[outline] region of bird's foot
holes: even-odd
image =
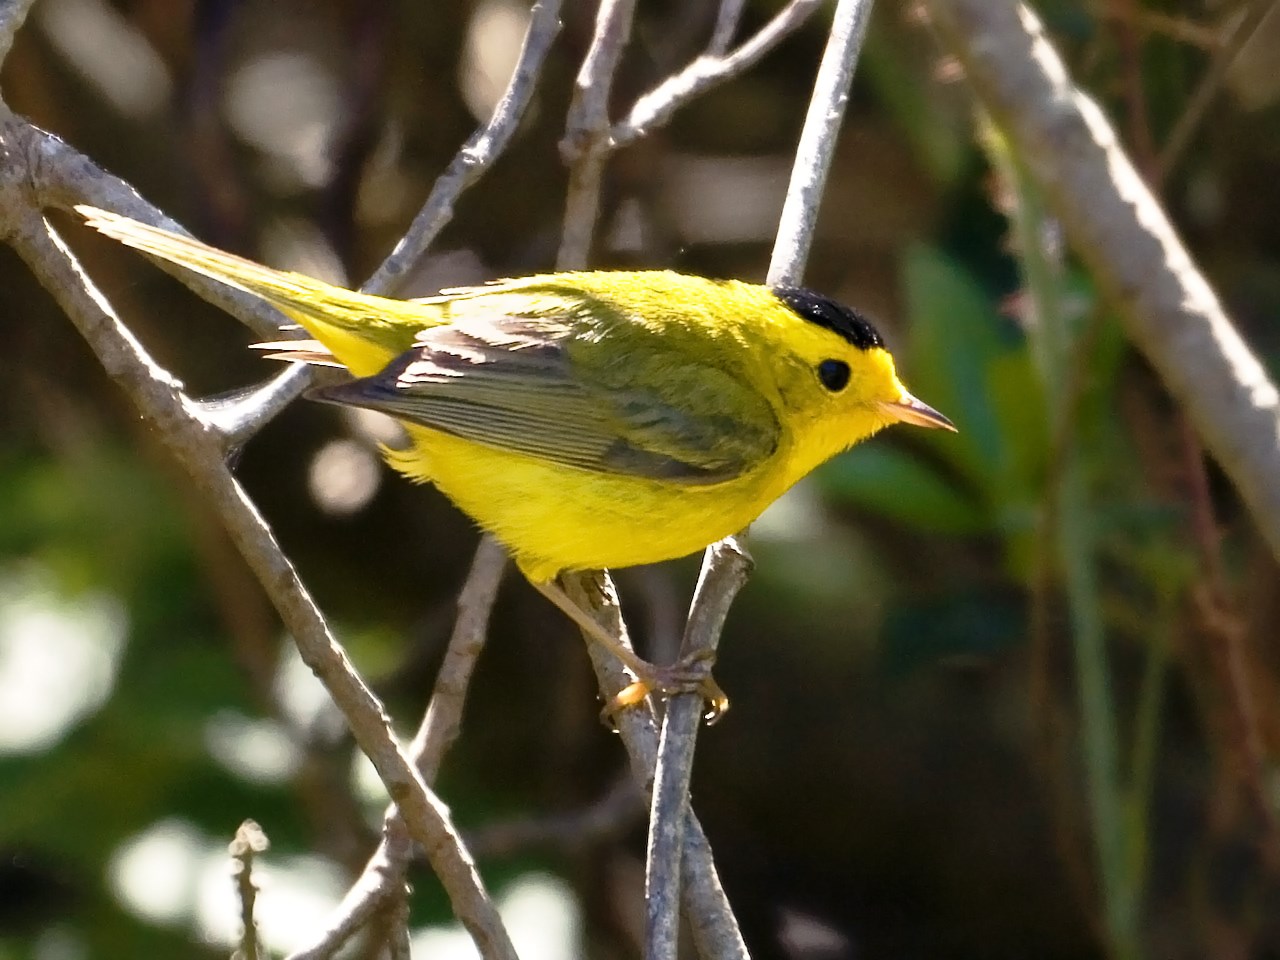
[[[702,696],[706,709],[702,717],[708,725],[715,724],[728,709],[730,701],[711,673],[715,657],[711,651],[701,651],[682,658],[671,664],[661,665],[640,661],[638,670],[633,666],[637,679],[619,692],[602,710],[601,720],[611,726],[616,726],[616,719],[620,711],[637,705],[651,694],[664,698],[680,694],[697,693]]]
[[[617,715],[623,710],[640,704],[651,693],[661,698],[686,693],[699,693],[708,707],[703,717],[709,725],[716,722],[728,708],[729,700],[711,675],[714,653],[705,650],[683,657],[670,665],[656,665],[642,659],[584,610],[554,581],[530,579],[531,584],[581,627],[588,638],[612,653],[637,679],[622,690],[606,705],[601,715],[602,721],[615,730]]]

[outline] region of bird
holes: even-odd
[[[557,580],[562,573],[648,564],[687,555],[747,527],[768,505],[820,464],[895,422],[955,431],[950,419],[906,391],[880,333],[862,313],[804,287],[699,277],[665,270],[557,272],[444,290],[435,296],[404,300],[356,292],[293,272],[276,270],[177,233],[90,206],[75,207],[90,227],[135,249],[260,298],[305,331],[309,338],[257,344],[273,358],[346,369],[346,382],[310,390],[313,399],[388,413],[404,425],[408,442],[382,451],[389,465],[412,481],[433,484],[476,523],[503,543],[528,581],[623,662],[637,679],[606,708],[606,713],[636,704],[651,692],[700,691],[714,720],[729,704],[705,665],[687,661],[661,666],[642,660],[571,599]]]

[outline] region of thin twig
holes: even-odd
[[[872,0],[839,0],[828,43],[820,66],[795,159],[767,276],[768,283],[774,285],[800,282],[813,236],[821,199],[858,58],[870,18]]]
[[[592,41],[575,82],[574,92],[566,123],[566,132],[560,146],[562,157],[571,169],[561,243],[556,266],[561,270],[583,269],[588,263],[593,235],[599,212],[600,188],[604,165],[610,148],[609,101],[613,83],[630,34],[636,0],[601,0]]]
[[[435,683],[432,697],[409,751],[425,783],[433,784],[444,755],[457,737],[470,680],[488,634],[489,619],[507,561],[506,551],[487,534],[481,541],[469,573],[457,600],[458,616]],[[413,854],[413,842],[399,809],[392,805],[385,814],[382,840],[315,942],[290,955],[289,960],[327,960],[391,898],[403,894],[406,870]]]
[[[358,878],[348,889],[342,900],[327,922],[325,928],[311,944],[289,955],[287,960],[328,960],[336,955],[348,941],[383,910],[392,897],[402,894],[404,890],[404,866],[412,853],[412,842],[403,829],[399,836],[399,846],[391,844],[386,836]]]
[[[545,57],[559,29],[560,0],[538,0],[533,7],[520,56],[507,88],[488,122],[473,134],[435,184],[426,202],[400,243],[362,288],[367,291],[389,294],[452,217],[457,197],[482,176],[508,145],[534,92]],[[129,184],[108,174],[59,139],[48,134],[38,141],[30,165],[39,176],[41,201],[69,210],[77,203],[88,203],[188,236],[184,227],[141,198]],[[230,449],[243,443],[311,384],[311,370],[301,364],[291,373],[270,379],[250,395],[243,396],[233,412],[209,418],[210,423],[229,432],[225,442]],[[258,298],[162,260],[153,262],[209,302],[237,318],[265,339],[275,338],[289,321]]]
[[[1204,26],[1184,15],[1168,15],[1141,6],[1117,5],[1111,0],[1090,0],[1085,9],[1096,20],[1131,19],[1145,32],[1162,35],[1179,42],[1207,50],[1213,49],[1218,41],[1216,33],[1211,27]]]
[[[1241,783],[1263,826],[1261,844],[1265,859],[1274,865],[1278,862],[1280,831],[1267,787],[1268,766],[1246,664],[1244,619],[1223,563],[1221,535],[1202,444],[1186,411],[1178,411],[1176,416],[1184,466],[1189,533],[1198,564],[1198,576],[1190,594],[1200,619],[1200,635],[1221,696],[1219,711],[1231,761],[1231,774]],[[1165,152],[1157,159],[1153,153],[1138,166],[1148,172],[1148,180],[1158,185],[1169,168],[1162,163],[1169,154]],[[1208,84],[1202,84],[1198,93],[1204,93]],[[1234,50],[1224,62],[1234,58]],[[1241,19],[1249,18],[1246,10]]]
[[[676,112],[691,101],[721,83],[746,71],[786,37],[797,29],[821,6],[822,0],[792,0],[752,37],[728,55],[723,54],[736,23],[729,2],[722,6],[711,42],[706,53],[638,99],[625,119],[616,124],[609,133],[611,150],[624,146],[669,122]]]
[[[696,949],[705,960],[747,960],[748,954],[737,922],[721,885],[709,843],[695,814],[689,809],[686,814],[684,846],[681,862],[681,903],[690,922]],[[659,741],[659,735],[654,715],[647,703],[643,706],[622,711],[617,718],[617,728],[628,754],[633,778],[648,792],[652,791]],[[561,577],[565,591],[581,609],[590,611],[609,632],[626,645],[629,641],[612,579],[604,571]],[[598,644],[588,642],[587,647],[606,703],[633,680],[615,658]]]
[[[185,228],[143,199],[131,185],[105,171],[57,137],[20,121],[27,131],[20,139],[24,144],[25,168],[40,204],[70,211],[75,204],[88,203],[187,236]],[[311,368],[298,364],[290,370],[272,376],[258,387],[241,395],[232,402],[215,401],[200,404],[201,418],[209,429],[222,432],[221,444],[226,454],[238,448],[311,385]],[[239,320],[263,339],[276,339],[291,322],[259,298],[160,259],[152,259],[155,264],[205,300]]]
[[[506,858],[546,849],[557,854],[575,853],[621,838],[643,818],[645,811],[644,797],[634,779],[628,774],[618,778],[599,798],[582,808],[553,816],[525,817],[489,824],[467,834],[467,845],[479,859]]]
[[[444,173],[438,178],[422,208],[392,253],[362,287],[365,292],[392,295],[408,270],[422,255],[453,216],[454,206],[462,193],[482,176],[506,148],[517,129],[535,89],[546,55],[560,28],[560,0],[535,0],[520,55],[507,87],[487,123],[471,136]]]
[[[311,370],[306,364],[289,364],[258,386],[230,397],[197,401],[203,419],[219,431],[225,448],[229,453],[241,447],[304,391],[311,383]]]
[[[485,957],[515,958],[507,934],[473,864],[450,821],[447,809],[425,785],[397,743],[381,705],[352,667],[273,534],[223,461],[222,445],[176,381],[150,358],[80,267],[73,254],[32,203],[26,185],[8,180],[0,205],[6,219],[2,231],[87,340],[110,375],[121,385],[195,482],[267,592],[306,663],[326,687],[405,818],[412,834],[424,847],[459,916]],[[11,116],[0,130],[0,147],[12,156],[21,154],[38,132]]]
[[[1034,14],[1025,6],[977,0],[924,0],[944,45],[963,64],[969,81],[1046,195],[1077,251],[1116,306],[1128,334],[1193,421],[1206,446],[1232,480],[1275,557],[1280,557],[1280,395],[1261,363],[1240,336],[1152,194],[1118,145],[1115,133],[1096,104],[1076,89]]]
[[[1178,416],[1188,490],[1190,532],[1199,567],[1198,581],[1192,588],[1192,600],[1199,617],[1209,661],[1222,698],[1223,727],[1234,776],[1238,779],[1263,826],[1261,846],[1267,862],[1280,866],[1280,829],[1268,784],[1269,765],[1248,669],[1246,618],[1240,612],[1223,563],[1221,537],[1202,448],[1188,417]]]
[[[646,879],[646,958],[653,960],[675,960],[678,942],[681,865],[689,806],[689,789],[698,729],[704,707],[700,693],[679,694],[669,700],[663,719],[651,806]],[[708,548],[686,626],[682,656],[713,656],[732,602],[746,582],[752,566],[751,558],[735,537],[730,537]]]
[[[794,164],[768,274],[770,284],[795,283],[802,278],[821,199],[872,6],[871,0],[840,0],[817,76]],[[646,955],[651,958],[675,958],[678,931],[679,873],[673,865],[679,861],[700,706],[696,696],[674,697],[664,718],[652,808],[647,880]],[[713,660],[730,606],[750,573],[751,559],[738,539],[731,538],[708,549],[686,629],[684,656],[699,655]]]
[[[1125,109],[1129,148],[1138,168],[1150,181],[1151,170],[1148,158],[1154,158],[1154,137],[1150,122],[1143,74],[1142,39],[1135,26],[1139,0],[1113,0],[1113,4],[1124,13],[1115,21],[1113,30],[1118,54],[1118,76],[1121,94]]]
[[[571,108],[561,152],[572,167],[564,231],[558,262],[560,269],[580,269],[586,265],[598,213],[601,178],[606,156],[666,124],[679,109],[719,84],[746,71],[800,25],[821,5],[821,0],[793,0],[764,27],[730,54],[725,53],[742,13],[742,0],[723,0],[707,53],[638,99],[625,119],[610,127],[607,108],[612,81],[628,36],[634,0],[615,0],[601,4],[593,44],[580,72],[574,104]]]
[[[411,752],[425,782],[434,782],[444,755],[458,737],[467,693],[477,660],[485,644],[492,609],[507,562],[506,550],[490,536],[486,535],[481,538],[471,569],[457,600],[458,616],[438,674],[427,711],[411,745]]]
[[[563,237],[557,261],[558,269],[580,269],[586,265],[598,213],[601,177],[608,148],[608,95],[629,33],[634,0],[603,0],[597,18],[596,33],[579,74],[561,151],[571,166]],[[695,942],[703,958],[745,958],[747,954],[738,925],[719,882],[709,845],[691,810],[687,813],[685,855],[680,859],[685,910],[695,921]],[[568,595],[625,645],[629,643],[614,584],[606,571],[565,575],[561,580]],[[648,707],[624,710],[617,723],[632,764],[633,775],[647,792],[651,790],[658,740],[653,714]],[[596,643],[587,644],[606,703],[632,681],[620,663]]]
[[[1214,51],[1209,67],[1186,105],[1161,149],[1157,160],[1155,186],[1167,181],[1178,165],[1226,80],[1231,66],[1272,8],[1274,0],[1253,0],[1234,13],[1222,30],[1219,42]]]
[[[387,925],[387,934],[386,941],[389,960],[411,960],[411,952],[409,930],[409,902],[403,887],[392,900],[386,911]]]
[[[252,820],[245,820],[236,831],[235,837],[229,846],[229,851],[234,863],[233,869],[240,906],[242,927],[239,948],[232,960],[259,960],[260,946],[254,913],[257,891],[252,874],[252,868],[255,857],[269,848],[269,841],[260,826]]]
[[[728,49],[738,28],[745,5],[745,0],[722,0],[717,12],[717,16],[712,35],[707,48],[707,54],[714,56],[723,56]]]

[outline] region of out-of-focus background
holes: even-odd
[[[1051,319],[1070,340],[1068,411],[1050,411],[1008,215],[1031,201],[993,162],[1002,146],[976,135],[971,97],[912,4],[880,3],[863,56],[806,280],[877,317],[912,389],[960,424],[954,437],[897,429],[823,467],[768,512],[752,531],[757,570],[729,620],[717,672],[734,710],[701,738],[693,795],[754,954],[761,957],[1094,958],[1124,902],[1139,904],[1115,957],[1258,958],[1280,956],[1276,758],[1280,753],[1280,593],[1276,564],[1218,471],[1200,472],[1179,414],[1083,271],[1059,254],[1049,219],[1036,224],[1065,293]],[[226,844],[247,816],[270,835],[258,912],[266,945],[287,952],[314,936],[374,841],[384,796],[213,516],[20,261],[0,252],[0,959],[226,956],[238,928]],[[273,264],[356,284],[389,252],[440,171],[502,92],[528,16],[521,0],[421,3],[356,0],[39,0],[0,76],[7,103],[125,179],[203,238]],[[605,728],[580,638],[539,596],[509,577],[441,792],[468,831],[525,957],[632,957],[641,910],[643,811],[611,800],[626,773],[623,750]],[[1037,5],[1078,81],[1100,100],[1244,333],[1275,373],[1280,346],[1280,14],[1241,0],[1048,0]],[[237,471],[402,729],[412,730],[423,707],[478,536],[431,488],[413,488],[381,467],[370,440],[382,427],[299,401],[242,451]],[[703,97],[609,164],[595,263],[761,279],[829,15],[822,13],[746,75]],[[522,130],[413,275],[407,294],[550,268],[558,242],[566,177],[557,149],[573,79],[593,26],[594,4],[573,2]],[[274,367],[243,349],[253,337],[137,256],[58,219],[103,289],[153,355],[203,397],[260,382]],[[708,0],[643,0],[616,92],[618,110],[703,49],[718,6]],[[625,608],[642,645],[675,635],[698,569],[695,559],[619,573]],[[433,878],[415,871],[412,924],[421,956],[468,956]],[[1081,715],[1079,690],[1105,691],[1103,715]],[[758,28],[779,6],[752,0],[744,28]],[[596,811],[604,830],[549,829]],[[1083,531],[1084,553],[1061,549],[1065,529]],[[1097,835],[1122,855],[1100,870]],[[1100,795],[1098,753],[1116,760]],[[1086,580],[1063,576],[1083,556]]]

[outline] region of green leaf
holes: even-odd
[[[987,372],[988,393],[998,422],[1001,439],[1001,455],[997,463],[998,474],[993,479],[992,495],[1008,501],[1038,502],[1042,493],[1050,446],[1048,422],[1042,385],[1026,348],[1006,353],[991,360]]]
[[[935,469],[907,452],[882,442],[872,442],[857,447],[820,468],[815,474],[818,484],[833,502],[853,505],[919,530],[954,535],[974,534],[989,529],[990,523],[983,507],[957,488]]]
[[[914,392],[949,416],[959,428],[959,434],[929,439],[935,447],[981,490],[988,505],[1033,496],[1041,479],[1047,447],[1042,389],[1035,374],[1025,338],[1012,322],[998,314],[989,296],[969,274],[938,250],[920,244],[909,251],[902,271],[911,324],[911,367],[908,380]]]
[[[999,424],[986,389],[987,364],[1002,352],[993,311],[983,290],[942,252],[917,244],[907,253],[903,278],[911,325],[911,367],[909,381],[915,393],[950,417],[960,430],[958,436],[946,437],[945,449],[970,478],[987,486],[1000,457],[1001,443]]]

